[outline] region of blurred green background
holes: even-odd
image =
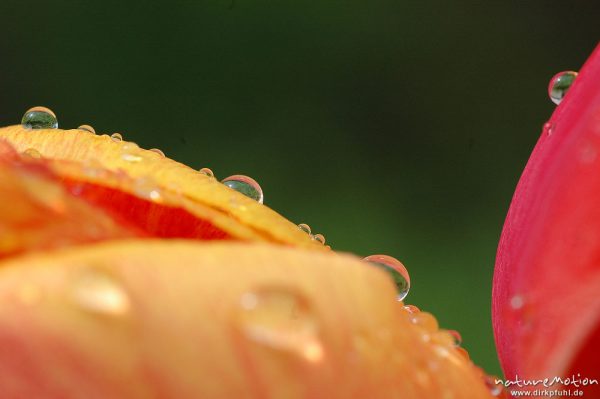
[[[265,192],[265,203],[297,223],[304,222],[323,234],[334,249],[365,255],[383,252],[401,259],[410,271],[413,285],[407,301],[435,314],[443,327],[459,330],[473,359],[491,373],[499,373],[490,321],[491,280],[497,242],[512,193],[543,123],[555,108],[546,95],[547,82],[556,71],[579,68],[599,40],[600,7],[595,1],[519,1],[485,2],[449,0],[292,2],[233,0],[152,3],[2,0],[0,7],[0,125],[17,124],[27,107],[44,104],[56,112],[63,129],[90,123],[100,134],[117,132],[146,148],[159,147],[169,156],[196,168],[211,167],[219,179],[238,172],[258,179]]]

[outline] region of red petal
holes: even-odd
[[[498,250],[493,287],[493,324],[501,363],[507,378],[549,378],[581,374],[580,378],[600,378],[600,363],[597,359],[600,348],[600,84],[600,45],[585,64],[564,100],[557,108],[549,122],[550,129],[544,129],[517,187],[504,227]],[[599,386],[585,387],[586,396],[595,397],[591,392]]]

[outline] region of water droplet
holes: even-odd
[[[51,110],[45,107],[38,106],[31,108],[24,114],[21,123],[25,129],[54,129],[58,128],[58,124],[56,116]]]
[[[161,202],[163,198],[162,193],[157,184],[150,178],[143,178],[136,179],[134,189],[135,193],[142,198],[156,202]]]
[[[497,377],[493,376],[485,376],[484,381],[489,390],[490,394],[494,396],[498,396],[502,393],[504,389],[502,384],[500,383],[496,384],[496,380],[500,380]]]
[[[292,353],[311,363],[318,363],[324,356],[324,349],[318,335],[318,324],[306,299],[293,291],[281,288],[264,288],[259,290],[246,293],[241,297],[239,321],[243,333],[249,340],[273,349]]]
[[[38,159],[42,158],[42,156],[39,151],[33,148],[29,148],[22,152],[23,156],[24,155],[31,158]]]
[[[524,305],[524,301],[523,297],[519,295],[516,295],[512,297],[510,301],[510,305],[513,309],[517,310],[522,308]]]
[[[462,337],[460,333],[458,331],[454,330],[447,330],[447,331],[454,339],[454,346],[460,346],[462,343]]]
[[[444,330],[441,330],[432,334],[431,340],[435,343],[446,347],[451,347],[455,346],[455,340],[453,336],[448,332]]]
[[[165,155],[163,151],[159,149],[155,148],[151,149],[148,151],[154,152],[161,156],[161,157],[165,157]]]
[[[262,204],[264,199],[262,190],[259,184],[253,179],[247,176],[241,175],[233,175],[222,180],[222,183],[228,187],[245,195],[248,197],[253,199]]]
[[[311,229],[309,225],[302,223],[298,225],[298,228],[304,232],[308,234],[311,234]]]
[[[317,234],[313,235],[313,240],[317,241],[323,245],[325,244],[325,237],[321,234]]]
[[[93,269],[89,269],[78,274],[75,279],[72,290],[72,296],[74,301],[82,308],[91,312],[113,316],[122,316],[128,313],[130,309],[130,301],[128,295],[117,281],[112,277],[100,270]]]
[[[126,152],[122,154],[121,157],[124,161],[132,163],[138,163],[142,161],[144,159],[139,155],[133,154]]]
[[[438,322],[432,314],[427,312],[419,312],[410,315],[410,320],[412,323],[417,325],[429,332],[436,332],[439,328]]]
[[[558,105],[562,100],[571,86],[575,80],[577,76],[577,72],[571,71],[564,71],[555,75],[551,80],[548,87],[548,93],[550,98],[554,103]]]
[[[468,361],[470,360],[470,356],[467,350],[461,347],[454,348],[460,356],[461,355],[464,359]]]
[[[122,142],[123,140],[123,138],[121,134],[119,133],[114,133],[109,137],[115,142]]]
[[[543,126],[543,133],[544,133],[549,136],[550,135],[551,135],[554,129],[554,125],[550,122],[546,122]]]
[[[215,177],[213,171],[211,169],[207,168],[202,168],[198,171],[201,173],[211,178],[213,178]]]
[[[410,289],[410,278],[408,272],[403,264],[395,258],[385,255],[372,255],[364,258],[364,260],[388,272],[392,277],[398,290],[398,300],[403,300],[407,295]]]
[[[77,128],[80,130],[82,130],[87,131],[93,134],[96,134],[95,130],[92,126],[83,124],[85,125],[82,125]]]
[[[420,310],[417,306],[411,305],[405,305],[403,308],[409,313],[416,313],[420,312]]]

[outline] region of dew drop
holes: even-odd
[[[21,123],[25,129],[54,129],[58,128],[58,124],[56,115],[49,109],[45,107],[38,106],[31,108],[24,114]]]
[[[155,148],[151,149],[149,151],[157,153],[159,155],[164,158],[165,156],[164,152],[162,150]]]
[[[429,332],[436,332],[439,328],[438,322],[432,314],[427,312],[418,312],[410,315],[410,320],[412,323],[417,325]]]
[[[420,312],[420,310],[417,306],[411,305],[406,305],[403,307],[408,313],[412,313],[411,314]]]
[[[485,376],[484,381],[489,390],[490,394],[497,397],[498,396],[503,393],[503,385],[501,385],[501,383],[496,384],[496,380],[500,380],[496,377],[494,376]]]
[[[543,126],[543,133],[544,133],[549,136],[550,135],[552,134],[554,129],[554,125],[550,122],[546,122]]]
[[[308,234],[311,234],[311,230],[310,226],[304,223],[302,223],[298,225],[298,228],[302,231]]]
[[[142,161],[144,159],[139,155],[133,154],[126,152],[122,154],[121,157],[124,161],[132,163],[138,163]]]
[[[87,131],[93,134],[96,134],[95,130],[92,126],[83,124],[85,125],[78,126],[78,130],[82,130]]]
[[[215,177],[213,171],[211,169],[207,168],[202,168],[198,171],[201,173],[211,178],[213,178]]]
[[[462,337],[460,333],[458,331],[454,330],[447,330],[447,331],[454,339],[454,346],[460,346],[462,343]]]
[[[222,180],[222,183],[228,187],[243,194],[248,197],[255,200],[259,203],[263,204],[263,192],[259,184],[253,179],[247,176],[241,175],[233,175]]]
[[[550,98],[554,103],[558,105],[562,100],[573,83],[578,75],[577,72],[571,71],[564,71],[555,75],[551,80],[548,87],[548,93]]]
[[[264,288],[259,290],[246,293],[241,297],[239,320],[241,330],[247,339],[262,346],[291,353],[311,363],[318,363],[324,358],[324,349],[318,334],[318,323],[307,300],[302,296],[287,289],[281,288]]]
[[[115,142],[122,142],[123,140],[123,138],[121,134],[119,133],[114,133],[109,137]]]
[[[322,244],[323,246],[325,243],[325,237],[321,234],[316,234],[311,238],[316,241]]]
[[[393,257],[385,255],[372,255],[364,258],[364,260],[388,272],[392,277],[398,290],[398,300],[403,300],[407,295],[410,289],[410,278],[408,272],[403,264]]]
[[[459,353],[460,357],[461,356],[466,360],[470,361],[470,356],[467,350],[461,347],[458,347],[454,349]]]
[[[23,150],[23,155],[24,155],[31,158],[38,159],[42,158],[42,156],[39,151],[33,148],[29,148],[24,151]]]
[[[510,300],[510,307],[516,310],[521,309],[524,305],[524,301],[523,297],[519,295],[514,295]]]
[[[122,316],[128,313],[130,309],[130,301],[128,295],[117,281],[103,271],[89,269],[77,275],[72,286],[72,297],[76,304],[83,309],[90,312],[112,316]]]
[[[142,198],[152,201],[157,202],[161,202],[163,198],[162,192],[156,183],[150,178],[143,178],[145,177],[135,180],[134,190],[136,194]]]

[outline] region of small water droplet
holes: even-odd
[[[516,295],[512,297],[510,301],[510,305],[513,309],[517,310],[522,308],[524,305],[524,301],[523,297],[519,295]]]
[[[311,229],[309,225],[302,223],[298,225],[298,228],[304,232],[308,234],[311,234]]]
[[[470,356],[467,350],[462,347],[458,347],[454,349],[459,353],[459,355],[463,357],[464,359],[469,361],[470,360]]]
[[[546,122],[543,126],[543,133],[544,133],[549,136],[550,135],[553,133],[554,127],[553,123],[549,122]]]
[[[112,277],[102,271],[93,269],[89,269],[78,274],[75,279],[72,288],[72,296],[77,305],[86,310],[91,312],[113,316],[122,316],[128,313],[130,309],[130,301],[128,295],[117,281]]]
[[[436,332],[432,334],[431,340],[437,344],[440,345],[447,347],[451,347],[455,346],[455,341],[454,337],[447,331],[445,330],[441,330]]]
[[[29,148],[22,152],[23,156],[24,155],[31,158],[38,159],[42,158],[42,156],[39,151],[33,148]]]
[[[410,278],[407,270],[403,264],[398,260],[390,256],[384,255],[372,255],[364,258],[364,260],[388,272],[392,277],[398,290],[398,300],[403,300],[407,295],[410,289]]]
[[[142,198],[156,202],[161,202],[163,198],[162,193],[157,184],[150,178],[140,178],[135,181],[135,185],[134,190],[136,194]]]
[[[87,131],[93,134],[96,134],[95,130],[92,126],[83,124],[85,125],[82,125],[77,128],[80,130],[82,130]]]
[[[454,346],[460,346],[462,343],[462,337],[460,333],[458,331],[454,330],[447,330],[447,331],[454,339]]]
[[[21,121],[21,123],[25,129],[54,129],[58,128],[57,118],[53,111],[45,107],[37,106],[36,107],[30,108],[24,115]]]
[[[115,142],[122,142],[123,140],[123,138],[121,134],[119,133],[114,133],[109,137]]]
[[[562,100],[573,83],[578,75],[577,72],[571,71],[564,71],[555,75],[551,80],[548,87],[548,93],[550,98],[554,103],[558,105]]]
[[[302,296],[290,290],[282,288],[265,288],[246,293],[241,298],[239,319],[241,330],[249,340],[273,349],[289,352],[301,357],[306,361],[313,363],[321,361],[324,356],[324,349],[318,335],[318,324],[306,299]]]
[[[151,149],[148,151],[154,152],[161,156],[161,157],[165,157],[165,155],[163,151],[159,149],[155,148]]]
[[[132,163],[138,163],[142,161],[144,159],[139,155],[133,154],[126,152],[122,154],[121,157],[124,161]]]
[[[410,320],[412,323],[417,325],[429,332],[436,332],[439,328],[438,322],[432,314],[427,312],[419,312],[410,315]]]
[[[420,310],[417,306],[411,305],[405,305],[403,308],[409,313],[416,313],[420,312]]]
[[[490,394],[493,396],[498,396],[503,393],[504,388],[502,384],[500,383],[496,384],[496,380],[500,380],[497,377],[493,376],[485,376],[484,381],[489,390]]]
[[[228,187],[243,194],[248,197],[255,200],[259,203],[263,204],[263,192],[259,184],[253,179],[247,176],[241,175],[233,175],[222,180],[222,183]]]
[[[213,171],[211,169],[207,168],[202,168],[198,171],[201,173],[211,178],[213,178],[215,177]]]
[[[325,237],[321,234],[317,234],[313,235],[313,240],[317,241],[323,245],[325,244]]]

